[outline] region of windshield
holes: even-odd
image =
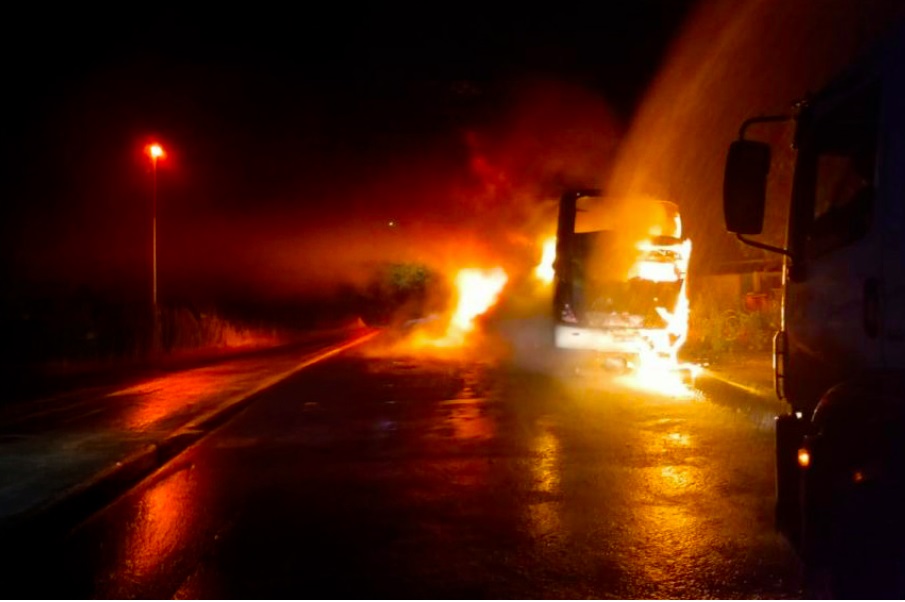
[[[606,248],[613,244],[614,234],[610,231],[577,233],[573,240],[571,263],[573,308],[579,320],[597,326],[661,328],[666,326],[666,322],[657,308],[673,308],[681,291],[684,275],[676,270],[675,261],[679,251],[660,247],[638,251],[639,265],[649,264],[658,267],[656,278],[648,274],[632,274],[625,278],[605,277],[590,272],[587,267],[592,250],[598,247]]]
[[[867,86],[832,106],[832,110],[812,111],[809,115],[799,155],[796,175],[798,187],[796,201],[797,220],[792,225],[791,237],[793,245],[801,257],[813,259],[858,241],[868,231],[872,217],[874,194],[874,175],[878,141],[877,135],[879,104],[879,86],[875,84]]]
[[[630,316],[641,318],[640,322],[636,320],[629,320],[631,325],[655,328],[666,327],[666,322],[656,308],[674,307],[681,289],[681,282],[656,282],[636,278],[626,282],[606,281],[589,286],[587,293],[587,303],[584,313],[590,322],[601,321],[613,325],[618,321],[622,321]]]

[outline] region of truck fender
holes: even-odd
[[[905,539],[905,519],[901,510],[905,499],[905,372],[875,372],[835,385],[824,394],[814,410],[809,431],[802,445],[810,461],[802,476],[802,552],[806,562],[813,564],[849,564],[868,561],[882,551],[888,554],[899,552]]]
[[[821,397],[812,415],[809,442],[813,443],[820,442],[823,453],[819,459],[837,466],[845,465],[854,467],[868,458],[880,454],[888,455],[902,449],[903,441],[896,439],[905,420],[905,372],[873,372],[838,384],[831,388]]]

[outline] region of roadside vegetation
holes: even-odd
[[[754,294],[728,299],[705,291],[692,300],[688,339],[683,352],[690,357],[711,360],[718,360],[742,354],[770,353],[772,348],[772,338],[780,326],[781,299],[775,293]]]
[[[41,374],[75,372],[99,367],[141,363],[157,358],[269,347],[290,342],[299,334],[350,322],[352,307],[341,299],[292,300],[266,306],[251,306],[239,303],[200,306],[187,303],[161,304],[156,316],[149,303],[113,301],[83,294],[66,297],[3,301],[2,324],[4,335],[1,342],[6,360],[3,370],[14,376],[17,372]]]
[[[449,285],[441,274],[421,263],[413,262],[387,262],[378,264],[372,267],[371,276],[363,286],[350,290],[348,294],[357,312],[367,324],[375,326],[402,325],[408,322],[425,319],[433,313],[442,311],[448,302]]]

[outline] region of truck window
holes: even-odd
[[[813,139],[799,161],[808,163],[813,177],[811,217],[806,239],[807,256],[813,258],[854,242],[864,236],[869,228],[874,197],[874,178],[877,149],[877,132],[879,96],[878,86],[870,86],[812,122]]]

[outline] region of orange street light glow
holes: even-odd
[[[147,146],[147,151],[150,157],[155,160],[161,158],[163,158],[165,154],[163,148],[159,144],[155,143]]]

